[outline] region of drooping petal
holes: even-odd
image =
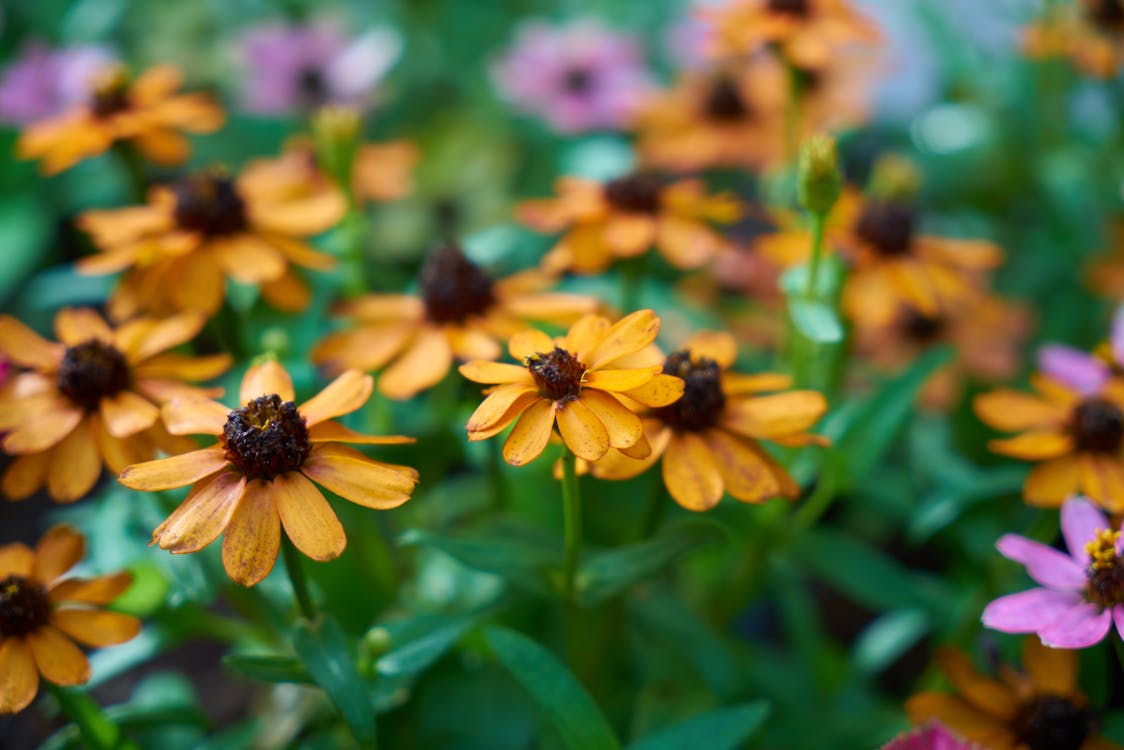
[[[523,411],[504,444],[503,455],[508,464],[515,466],[521,466],[538,457],[546,447],[551,435],[555,419],[553,402],[545,399],[538,399]]]
[[[131,586],[134,577],[128,572],[120,572],[90,579],[80,578],[68,578],[58,582],[49,588],[49,598],[53,603],[70,602],[103,605],[114,600]]]
[[[1022,633],[1039,632],[1069,610],[1084,603],[1080,594],[1069,591],[1062,592],[1040,588],[1036,588],[995,599],[986,606],[982,614],[981,620],[986,627],[1009,633]]]
[[[64,633],[79,642],[92,647],[103,647],[123,643],[135,637],[141,630],[141,621],[133,616],[116,612],[100,610],[66,608],[56,610],[51,616],[51,623]]]
[[[602,425],[607,433],[610,447],[622,449],[633,447],[644,435],[643,424],[639,416],[633,412],[612,395],[593,389],[582,390],[580,400],[593,414]]]
[[[703,432],[703,439],[712,452],[714,462],[730,495],[741,501],[755,503],[774,497],[782,496],[790,499],[799,495],[799,488],[784,469],[762,450],[749,440],[719,429],[713,429]]]
[[[0,641],[0,682],[0,714],[11,714],[20,712],[32,702],[38,690],[39,675],[30,647],[20,638],[7,638]]]
[[[336,559],[341,555],[347,543],[343,527],[328,502],[312,482],[297,471],[280,475],[268,484],[285,532],[299,550],[313,560],[324,561]]]
[[[78,500],[91,490],[100,476],[102,464],[98,451],[96,438],[92,430],[90,422],[86,421],[75,429],[52,450],[47,473],[47,489],[50,496],[60,502],[72,502]]]
[[[998,454],[1026,460],[1040,460],[1056,458],[1071,452],[1073,448],[1072,438],[1060,432],[1046,431],[1026,432],[1013,438],[992,440],[988,442],[989,449]]]
[[[826,412],[827,403],[823,395],[815,391],[790,391],[787,392],[730,401],[718,418],[723,427],[747,437],[766,439],[785,436],[806,431]]]
[[[66,525],[59,525],[50,529],[39,541],[35,549],[35,559],[31,576],[45,585],[49,585],[77,564],[85,555],[86,546],[84,537],[73,527]]]
[[[191,398],[173,398],[164,404],[160,411],[166,429],[173,435],[205,434],[216,435],[222,434],[231,411],[224,405],[209,399]]]
[[[660,320],[653,310],[639,310],[625,317],[609,328],[602,339],[588,354],[588,359],[581,358],[588,368],[596,370],[610,363],[614,360],[640,350],[653,342],[658,334],[660,326]]]
[[[295,397],[292,381],[290,376],[278,362],[272,360],[250,367],[244,375],[240,390],[239,403],[244,404],[260,396],[278,394],[283,402],[294,401]]]
[[[305,417],[308,426],[312,427],[326,420],[356,411],[366,403],[374,389],[374,383],[372,377],[357,370],[348,370],[337,377],[315,396],[308,400],[298,408],[299,413]]]
[[[538,398],[536,387],[530,384],[512,383],[498,387],[484,399],[469,418],[466,428],[469,433],[479,432],[500,424],[506,425],[518,412],[512,413],[514,406],[521,403],[525,407]]]
[[[229,369],[233,361],[230,355],[223,353],[204,356],[191,356],[172,353],[164,353],[146,360],[132,368],[139,383],[146,380],[204,381],[217,377]]]
[[[1090,559],[1084,546],[1095,537],[1098,531],[1112,528],[1104,514],[1091,503],[1079,496],[1066,501],[1061,507],[1060,516],[1061,530],[1071,557],[1083,568],[1088,566]]]
[[[278,279],[284,274],[287,266],[285,258],[277,249],[252,234],[240,233],[225,237],[216,238],[208,241],[208,246],[216,262],[227,276],[243,283],[254,285]]]
[[[152,542],[175,554],[197,552],[212,543],[228,526],[246,489],[247,479],[239,473],[229,471],[216,474],[199,481],[180,505],[153,531]]]
[[[724,488],[723,479],[705,443],[700,436],[693,433],[681,433],[673,436],[663,455],[662,468],[664,482],[673,498],[684,508],[694,511],[704,511],[714,507],[721,499]]]
[[[659,366],[651,367],[603,370],[590,371],[583,377],[582,386],[588,388],[594,388],[606,391],[625,392],[640,388],[654,379],[663,369]]]
[[[1023,493],[1026,503],[1033,506],[1055,508],[1060,506],[1066,499],[1077,491],[1080,481],[1080,462],[1077,456],[1067,455],[1045,461],[1035,466],[1028,474],[1024,482]]]
[[[40,674],[55,685],[71,686],[84,684],[89,680],[90,674],[89,664],[84,654],[74,643],[53,626],[49,625],[37,629],[25,637]]]
[[[1027,538],[1014,534],[1006,534],[998,540],[996,547],[1004,557],[1024,565],[1030,577],[1044,586],[1054,588],[1080,590],[1087,584],[1087,576],[1083,567],[1075,563],[1071,557],[1048,546]]]
[[[1018,700],[1011,690],[1001,683],[982,675],[977,671],[969,658],[962,652],[952,648],[940,648],[936,655],[936,660],[941,670],[952,684],[958,694],[975,706],[990,715],[1003,719],[1011,719],[1019,708]]]
[[[408,468],[374,461],[355,451],[331,444],[321,444],[316,447],[305,462],[302,471],[306,476],[330,491],[349,501],[365,507],[384,510],[400,506],[409,499],[417,480],[416,472]]]
[[[592,461],[600,459],[609,449],[609,437],[603,425],[593,412],[579,398],[558,403],[555,412],[558,429],[565,444],[577,457]]]
[[[352,430],[337,422],[331,421],[324,421],[309,429],[309,439],[311,443],[328,442],[338,442],[373,445],[395,445],[412,444],[416,442],[416,438],[398,435],[380,436],[369,435]]]
[[[232,580],[244,586],[253,586],[268,576],[275,565],[280,546],[281,524],[276,506],[263,480],[252,480],[247,485],[227,525],[222,547],[222,557],[225,570]]]
[[[120,438],[128,437],[151,427],[160,416],[160,410],[153,404],[131,391],[124,390],[113,396],[102,398],[99,404],[100,415],[107,430],[112,436]]]
[[[1111,609],[1103,609],[1097,605],[1087,602],[1081,602],[1063,612],[1056,618],[1038,631],[1039,636],[1044,644],[1053,648],[1072,649],[1083,649],[1096,644],[1105,638],[1112,626],[1113,618]]]
[[[972,401],[975,412],[985,422],[995,429],[1005,432],[1017,432],[1050,425],[1060,424],[1066,417],[1065,410],[1035,395],[1003,388],[979,395]]]
[[[126,468],[119,477],[119,481],[126,486],[136,490],[155,491],[172,489],[190,484],[217,472],[226,466],[225,450],[219,445],[175,456],[134,465]]]
[[[75,430],[83,420],[84,412],[76,407],[46,410],[39,418],[26,421],[12,428],[4,438],[2,444],[4,451],[13,454],[20,454],[40,452],[57,445]]]
[[[401,400],[410,398],[418,393],[435,385],[445,377],[452,365],[452,351],[447,338],[440,330],[428,326],[422,328],[414,339],[398,357],[382,373],[378,382],[379,392],[389,398]]]

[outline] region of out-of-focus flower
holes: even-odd
[[[0,547],[0,714],[16,713],[28,706],[37,694],[40,677],[58,685],[69,686],[85,684],[90,678],[90,664],[74,641],[96,648],[124,643],[140,632],[141,622],[133,616],[101,609],[122,594],[132,583],[132,574],[125,572],[86,579],[65,576],[85,556],[85,538],[70,526],[59,525],[46,532],[33,550],[20,542]]]
[[[374,28],[351,40],[338,24],[327,19],[304,25],[266,24],[247,33],[242,42],[242,57],[248,73],[243,85],[246,109],[266,114],[287,114],[297,111],[311,111],[325,104],[346,104],[354,106],[369,104],[376,88],[401,55],[402,45],[400,37],[388,28]]]
[[[1098,643],[1108,635],[1115,620],[1120,637],[1124,639],[1124,557],[1120,531],[1112,527],[1104,514],[1083,498],[1070,498],[1061,508],[1061,524],[1069,555],[1065,554],[1052,547],[1016,534],[1006,534],[999,539],[996,546],[1003,556],[1025,566],[1028,574],[1040,587],[998,598],[987,605],[981,619],[986,627],[1010,633],[1036,633],[1045,645],[1056,648],[1082,649]]]
[[[617,129],[625,125],[652,87],[640,45],[633,37],[608,30],[597,19],[583,19],[564,26],[553,26],[538,22],[526,23],[519,28],[514,45],[492,67],[493,80],[503,96],[519,109],[542,119],[558,132],[571,133],[601,129]]]
[[[225,277],[259,286],[265,300],[283,311],[299,311],[308,306],[310,291],[293,266],[321,270],[334,268],[334,257],[313,250],[306,239],[331,228],[343,217],[348,204],[341,191],[325,179],[312,179],[306,163],[285,158],[253,162],[235,179],[213,169],[152,190],[147,205],[120,209],[89,211],[79,217],[78,226],[90,234],[100,253],[80,260],[78,269],[85,274],[102,274],[125,271],[108,304],[111,316],[123,320],[143,310],[160,314],[181,310],[198,310],[210,315],[219,309],[225,297]]]
[[[348,368],[371,371],[387,367],[377,380],[380,393],[394,399],[409,398],[443,380],[455,360],[497,360],[502,354],[502,342],[536,322],[564,326],[597,309],[598,300],[587,296],[546,292],[555,280],[548,274],[535,270],[519,273],[504,279],[492,280],[484,270],[470,262],[456,244],[441,245],[431,253],[420,274],[420,295],[371,295],[348,302],[340,311],[353,321],[355,327],[329,335],[314,348],[311,359],[333,373]]]
[[[854,8],[850,0],[730,0],[722,5],[701,7],[698,12],[711,27],[710,50],[715,57],[723,58],[750,55],[768,47],[775,48],[785,61],[803,68],[819,69],[831,65],[838,50],[845,46],[860,43],[871,44],[879,39],[878,27]]]
[[[383,511],[407,502],[419,477],[413,468],[371,460],[360,452],[338,443],[397,444],[414,442],[412,438],[370,436],[350,430],[333,419],[363,407],[374,390],[371,376],[348,370],[298,408],[290,375],[277,363],[272,361],[250,367],[243,377],[239,400],[244,406],[231,410],[219,403],[199,398],[174,399],[166,404],[162,414],[172,434],[210,434],[220,438],[216,445],[165,459],[129,466],[119,476],[121,483],[136,490],[157,491],[192,485],[186,500],[153,532],[153,542],[174,553],[198,552],[223,534],[222,563],[233,581],[249,587],[264,579],[275,565],[283,530],[302,553],[317,561],[337,559],[346,546],[346,536],[338,518],[316,484],[358,505]]]
[[[83,45],[53,50],[38,42],[30,42],[22,48],[18,57],[4,71],[0,81],[0,122],[23,125],[59,115],[68,108],[87,100],[93,93],[94,78],[98,71],[113,64],[115,58],[108,49],[95,45]]]
[[[1025,30],[1023,42],[1026,54],[1033,58],[1069,57],[1088,74],[1104,78],[1116,77],[1124,60],[1124,3],[1120,0],[1076,0],[1075,2],[1047,6],[1047,10],[1040,19]]]
[[[0,352],[26,371],[15,374],[0,394],[0,432],[6,433],[0,446],[16,457],[4,474],[0,488],[11,499],[24,499],[46,484],[49,495],[59,502],[75,502],[96,484],[103,463],[115,474],[131,463],[152,458],[158,449],[173,453],[192,448],[192,441],[171,437],[160,422],[159,404],[175,396],[205,396],[221,393],[221,389],[201,389],[183,382],[214,379],[231,365],[230,356],[223,354],[193,358],[166,351],[192,339],[203,328],[204,316],[188,312],[163,320],[140,318],[113,329],[92,309],[61,309],[54,320],[58,343],[46,340],[10,316],[0,316]]]
[[[1030,315],[1027,309],[994,296],[986,296],[955,306],[944,306],[936,315],[925,315],[913,308],[903,307],[888,325],[858,327],[855,333],[857,351],[869,359],[879,370],[898,373],[927,348],[945,343],[954,347],[955,359],[932,375],[923,386],[919,397],[921,405],[936,410],[945,410],[954,406],[961,394],[965,376],[996,384],[1017,374],[1021,361],[1021,348],[1029,331]]]
[[[897,200],[864,200],[855,190],[845,189],[829,216],[825,230],[827,246],[838,248],[851,267],[843,292],[843,309],[848,318],[865,326],[882,326],[891,324],[903,306],[913,308],[925,315],[938,315],[943,306],[958,305],[981,295],[983,274],[1003,262],[1003,251],[994,243],[981,240],[955,239],[922,235],[917,232],[918,214],[911,202]],[[776,220],[786,230],[759,238],[755,247],[783,265],[789,266],[804,262],[810,256],[811,236],[798,215],[777,213]]]
[[[350,188],[357,201],[384,202],[398,200],[411,194],[414,186],[413,172],[419,157],[419,148],[413,143],[405,139],[384,142],[359,144],[352,165]],[[298,137],[288,141],[279,160],[287,165],[294,176],[303,172],[309,185],[319,185],[326,189],[326,166],[319,163],[313,143],[306,138]]]
[[[683,395],[673,403],[642,412],[646,438],[652,449],[648,456],[638,459],[612,449],[590,469],[599,478],[624,479],[639,475],[662,459],[662,478],[674,500],[688,510],[705,511],[715,506],[726,492],[740,501],[755,503],[774,497],[796,498],[801,490],[785,469],[760,446],[761,439],[791,447],[823,442],[821,438],[805,432],[826,412],[827,402],[819,392],[805,390],[763,394],[792,387],[789,376],[767,373],[748,375],[729,372],[738,352],[734,338],[726,333],[700,332],[663,360],[662,373],[682,379],[685,385]]]
[[[644,254],[654,246],[669,263],[680,269],[699,267],[713,257],[727,241],[709,225],[713,223],[730,224],[742,215],[738,202],[728,194],[706,195],[704,183],[696,179],[667,183],[652,174],[634,174],[603,183],[577,178],[560,178],[556,184],[557,198],[523,202],[517,209],[517,219],[538,231],[550,233],[566,232],[544,260],[544,266],[552,271],[569,270],[585,274],[597,273],[607,268],[614,259],[634,257]]]
[[[192,133],[211,133],[224,123],[225,113],[209,96],[202,94],[176,94],[182,84],[182,76],[174,66],[160,65],[150,68],[132,81],[121,66],[102,67],[93,80],[92,93],[86,100],[53,117],[32,123],[22,132],[16,147],[19,158],[40,160],[43,173],[53,174],[66,170],[84,159],[101,154],[118,141],[126,141],[152,162],[163,165],[178,165],[187,160],[191,146],[181,131]]]
[[[1058,507],[1072,494],[1080,492],[1111,512],[1120,512],[1124,507],[1124,380],[1112,377],[1097,392],[1082,394],[1040,374],[1030,378],[1035,395],[1002,388],[977,396],[973,404],[976,413],[985,423],[1001,431],[1023,433],[1014,437],[989,441],[989,448],[996,453],[1038,463],[1025,480],[1023,491],[1024,501],[1035,506]]]
[[[980,674],[965,653],[948,647],[937,651],[937,663],[958,694],[930,691],[915,695],[906,702],[906,709],[912,722],[916,724],[937,720],[968,740],[989,748],[1008,750],[1064,749],[1069,750],[1119,750],[1120,746],[1097,735],[1095,716],[1077,685],[1077,652],[1044,647],[1036,638],[1026,638],[1023,645],[1022,673],[1003,665],[998,679]]]
[[[651,453],[640,419],[622,400],[622,395],[648,406],[666,406],[683,394],[683,380],[662,373],[662,367],[641,354],[653,343],[661,322],[652,310],[640,310],[613,324],[603,316],[587,315],[573,325],[566,336],[555,339],[537,330],[527,330],[510,337],[509,352],[521,365],[474,359],[458,368],[467,379],[496,386],[488,389],[486,398],[470,417],[467,427],[470,442],[494,437],[512,422],[516,424],[503,446],[504,459],[511,465],[520,466],[538,457],[547,445],[556,424],[564,444],[579,458],[595,461],[614,448],[640,459]]]
[[[939,722],[931,721],[925,727],[897,736],[890,742],[883,746],[881,750],[985,750],[978,745],[961,739]]]
[[[1038,366],[1043,373],[1083,394],[1096,393],[1113,374],[1124,374],[1124,305],[1116,311],[1113,318],[1109,340],[1092,354],[1065,345],[1053,344],[1043,346],[1038,353]]]

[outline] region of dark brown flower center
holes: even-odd
[[[577,397],[581,390],[582,378],[586,369],[573,353],[556,346],[551,352],[535,354],[527,358],[525,363],[531,373],[532,377],[542,396],[554,401],[566,401]]]
[[[565,90],[575,94],[583,94],[591,91],[594,79],[590,70],[586,68],[573,68],[567,71],[563,79],[563,87]]]
[[[1086,596],[1089,601],[1103,608],[1110,608],[1118,604],[1124,603],[1124,560],[1116,553],[1121,532],[1103,529],[1097,532],[1097,536],[1086,544],[1085,551],[1090,557],[1090,564],[1087,570],[1088,580],[1086,591]]]
[[[324,102],[327,98],[327,82],[322,71],[316,67],[308,67],[300,71],[297,77],[297,85],[298,97],[304,105],[314,107]]]
[[[21,576],[9,576],[0,581],[0,637],[10,637],[26,635],[48,624],[50,612],[50,604],[46,588],[37,582]]]
[[[810,14],[811,9],[809,0],[768,0],[767,5],[768,9],[776,13],[785,14],[800,17],[805,17]]]
[[[1124,413],[1117,404],[1104,398],[1092,397],[1083,400],[1074,408],[1071,419],[1070,430],[1078,450],[1099,453],[1114,453],[1119,449],[1124,435]]]
[[[171,188],[176,198],[175,220],[181,228],[211,236],[231,235],[242,231],[247,227],[247,221],[245,204],[232,179],[214,174],[202,174],[189,177],[173,184]]]
[[[940,339],[946,329],[947,323],[941,315],[926,315],[917,310],[911,308],[906,312],[902,326],[904,333],[909,340],[924,346],[931,345]]]
[[[800,91],[805,94],[816,92],[824,83],[825,72],[817,69],[794,66],[794,72],[800,87]]]
[[[720,75],[712,81],[704,103],[704,114],[708,119],[719,122],[738,122],[746,119],[751,115],[751,111],[740,92],[736,81],[728,75]]]
[[[123,354],[113,346],[97,340],[90,340],[66,349],[56,377],[57,388],[75,404],[89,411],[96,410],[102,398],[113,396],[128,387],[131,381],[130,369]]]
[[[680,350],[669,355],[665,361],[663,369],[664,374],[672,375],[684,380],[684,393],[677,401],[667,406],[654,409],[654,414],[676,430],[697,431],[712,426],[727,403],[721,384],[721,369],[714,360],[703,357],[692,358],[688,350]]]
[[[226,459],[249,478],[270,480],[280,475],[300,468],[311,451],[308,428],[305,420],[292,401],[283,402],[278,394],[258,397],[229,414],[221,439],[226,450]]]
[[[660,207],[663,184],[658,177],[648,174],[635,174],[610,181],[604,188],[605,197],[612,206],[623,212],[655,214]]]
[[[1087,4],[1087,13],[1094,23],[1108,31],[1119,32],[1124,29],[1124,2],[1120,0],[1090,0]]]
[[[1012,731],[1021,742],[1031,750],[1079,750],[1091,732],[1092,718],[1088,711],[1067,698],[1054,695],[1039,695],[1032,698],[1021,706],[1012,721]]]
[[[856,229],[859,236],[868,243],[880,254],[886,256],[902,255],[909,252],[914,234],[916,218],[915,211],[910,207],[897,202],[883,201],[870,201],[865,207],[858,221]]]
[[[97,74],[93,83],[90,104],[92,113],[96,118],[103,119],[127,110],[130,106],[128,91],[128,78],[122,68],[115,66]]]
[[[436,323],[462,322],[471,317],[486,312],[494,303],[492,280],[485,272],[466,258],[458,245],[453,242],[436,247],[430,254],[421,270],[420,279],[422,294],[428,319]]]

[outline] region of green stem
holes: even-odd
[[[811,299],[815,296],[818,272],[822,259],[827,213],[811,213],[812,225],[812,246],[805,295]]]
[[[46,686],[58,703],[62,711],[77,728],[83,744],[92,750],[139,750],[138,746],[126,737],[120,728],[111,720],[91,697],[81,690],[63,687],[45,681]]]
[[[493,444],[489,446],[488,457],[488,471],[491,482],[493,495],[492,500],[492,505],[494,509],[503,511],[507,507],[508,503],[507,489],[504,474],[504,461],[502,455],[502,443],[498,441],[489,441]]]
[[[802,531],[814,525],[830,507],[837,495],[832,473],[827,461],[823,461],[820,468],[819,479],[813,492],[793,515],[791,527],[794,531]]]
[[[286,567],[302,617],[310,621],[316,619],[318,612],[310,592],[304,570],[302,566],[301,555],[287,535],[282,534],[282,551]]]
[[[561,461],[563,470],[562,491],[564,518],[565,552],[564,583],[564,594],[567,599],[573,601],[576,590],[576,578],[582,544],[581,500],[576,468],[576,457],[567,447],[564,451]]]
[[[799,70],[791,64],[787,64],[789,83],[789,89],[784,112],[784,128],[785,164],[795,167],[798,154],[799,132],[799,123],[802,105],[802,84]]]
[[[622,309],[625,314],[632,312],[640,308],[642,300],[642,288],[646,274],[648,253],[646,251],[643,255],[626,260],[621,266],[621,301]]]
[[[668,507],[668,497],[661,477],[655,477],[652,489],[646,501],[640,527],[640,541],[645,540],[653,536],[658,529]]]
[[[118,141],[113,144],[112,150],[125,170],[135,201],[139,203],[145,203],[147,198],[148,184],[143,165],[138,151],[129,143],[122,141]]]
[[[342,227],[345,233],[345,261],[342,267],[345,277],[343,281],[346,296],[354,298],[363,294],[366,290],[366,285],[364,269],[364,244],[367,234],[365,213],[361,207],[353,205],[345,216]]]

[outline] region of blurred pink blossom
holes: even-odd
[[[1120,306],[1114,314],[1109,339],[1108,348],[1111,358],[1111,364],[1097,356],[1072,347],[1059,344],[1047,344],[1039,349],[1037,357],[1039,369],[1048,376],[1076,390],[1083,395],[1093,394],[1099,391],[1112,374],[1112,365],[1124,369],[1124,306]]]
[[[493,78],[498,89],[518,109],[541,118],[557,131],[567,133],[622,127],[653,86],[644,62],[642,49],[635,38],[611,31],[595,19],[582,19],[563,26],[552,26],[539,22],[525,23],[517,32],[514,44],[492,67]]]
[[[932,722],[922,728],[897,736],[889,743],[883,746],[882,750],[983,750],[979,746],[960,739],[938,722]]]
[[[87,98],[92,77],[100,68],[115,61],[115,56],[106,48],[94,45],[82,45],[54,50],[39,42],[32,41],[23,47],[18,57],[7,66],[0,77],[0,122],[18,125],[24,125],[57,115],[69,107]]]

